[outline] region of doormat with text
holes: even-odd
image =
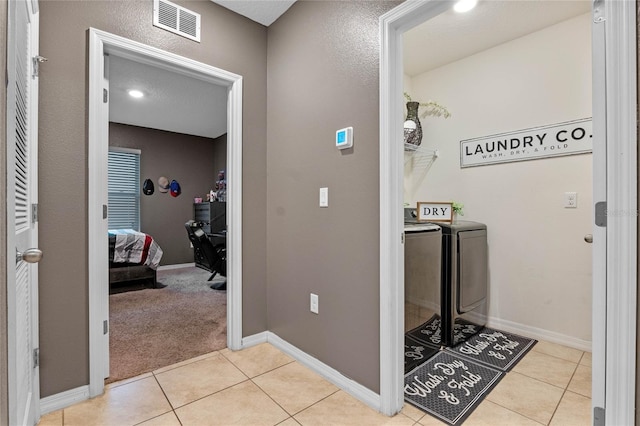
[[[405,336],[404,361],[404,372],[405,374],[412,370],[432,357],[438,352],[437,348],[426,345],[406,335]]]
[[[476,363],[470,360],[445,351],[440,352],[423,364],[406,374],[404,380],[404,396],[406,401],[433,416],[451,425],[460,425],[480,403],[491,389],[496,386],[505,373]]]
[[[441,319],[439,315],[435,314],[431,318],[421,325],[410,331],[407,334],[411,337],[421,342],[439,347],[441,344]],[[480,331],[483,327],[457,317],[454,324],[454,341],[456,344],[464,341]]]
[[[464,342],[446,350],[460,356],[471,359],[476,362],[505,372],[510,371],[515,365],[537,342],[536,340],[485,327],[481,331]]]

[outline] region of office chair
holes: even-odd
[[[194,249],[194,256],[195,266],[213,273],[207,281],[210,281],[218,274],[226,278],[226,243],[214,245],[206,234],[202,229],[199,223],[191,220],[184,224]],[[212,284],[210,287],[216,290],[226,290],[226,280],[225,282]]]

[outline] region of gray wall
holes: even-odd
[[[268,319],[269,329],[292,344],[374,391],[379,391],[379,136],[379,61],[378,17],[397,4],[383,1],[299,1],[268,30],[268,134],[267,233]],[[348,126],[354,127],[354,149],[342,152],[335,148],[335,131]],[[319,187],[329,187],[329,208],[318,208]],[[309,293],[319,295],[319,316],[309,312]]]
[[[7,307],[7,278],[6,269],[4,266],[0,269],[6,272],[0,274],[0,425],[8,424],[8,375],[7,368],[8,364]],[[6,133],[6,84],[0,84],[0,198],[2,207],[0,215],[0,266],[6,264],[6,149],[7,144]],[[7,12],[8,2],[0,2],[0,9],[0,54],[0,70],[6,70],[7,47]]]
[[[110,1],[40,1],[41,29],[41,54],[50,60],[41,68],[40,93],[40,246],[46,254],[40,265],[40,311],[41,393],[44,397],[88,384],[89,380],[88,325],[88,292],[87,172],[87,98],[88,28],[93,27],[206,63],[244,76],[243,137],[243,230],[243,335],[249,335],[266,330],[266,261],[265,252],[266,238],[264,209],[266,195],[266,28],[206,0],[176,1],[202,15],[202,42],[198,43],[152,26],[152,2],[148,0]]]
[[[193,218],[193,202],[195,197],[200,197],[204,200],[217,179],[218,166],[226,164],[226,157],[216,158],[221,154],[226,155],[226,137],[213,139],[115,123],[109,123],[109,144],[113,146],[141,149],[141,185],[147,177],[153,181],[155,190],[153,195],[141,195],[141,231],[153,236],[163,250],[161,265],[179,264],[193,262],[193,249],[190,248],[184,224],[188,220]],[[170,180],[175,179],[180,183],[182,194],[177,197],[159,191],[157,181],[159,176],[165,176]],[[225,144],[224,149],[216,146],[221,143]]]
[[[212,168],[215,173],[215,177],[214,181],[218,181],[218,172],[222,170],[227,170],[227,135],[226,133],[219,137],[214,140],[213,151],[213,157]]]

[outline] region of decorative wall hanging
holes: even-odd
[[[180,195],[181,193],[181,188],[179,184],[176,180],[172,180],[170,186],[170,193],[172,197],[176,197]]]
[[[423,119],[428,116],[441,117],[447,118],[451,115],[447,109],[447,108],[435,102],[431,101],[424,103],[413,101],[409,95],[405,92],[404,95],[407,102],[407,115],[404,124],[404,143],[419,146],[422,141],[422,126],[419,117],[419,107],[424,107],[424,111],[421,115]]]
[[[151,179],[145,179],[145,180],[142,187],[143,193],[146,195],[152,195],[154,192],[154,185]]]
[[[593,146],[591,118],[588,118],[555,124],[460,141],[460,168],[488,165],[498,163],[522,161],[542,158],[591,153]]]
[[[158,179],[158,183],[159,191],[162,193],[167,193],[169,190],[169,181],[166,177],[162,176]]]
[[[453,202],[417,202],[417,221],[440,222],[445,222],[452,223],[453,219]]]

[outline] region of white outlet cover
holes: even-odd
[[[577,208],[577,192],[565,192],[564,195],[564,208]]]
[[[319,206],[322,207],[328,207],[328,187],[324,187],[319,189]]]

